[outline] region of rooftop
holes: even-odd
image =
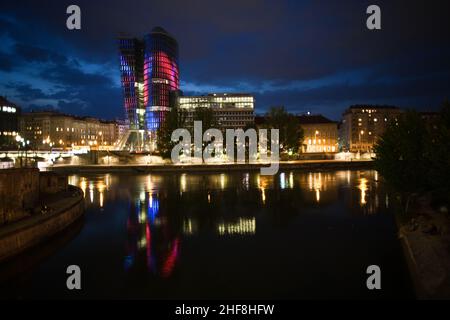
[[[299,121],[299,123],[304,125],[309,124],[317,124],[338,123],[327,118],[322,115],[318,114],[319,115],[298,115],[296,116]],[[266,120],[265,116],[255,116],[255,124],[258,125],[264,124]]]
[[[322,115],[318,114],[319,115],[301,115],[296,117],[299,119],[300,124],[320,124],[333,123],[337,123],[327,118]]]
[[[40,116],[61,117],[68,117],[77,120],[85,120],[83,121],[90,120],[98,120],[99,122],[106,123],[112,123],[115,121],[101,119],[90,116],[77,116],[64,113],[61,112],[56,110],[31,110],[30,112],[26,112],[21,115],[26,116]]]

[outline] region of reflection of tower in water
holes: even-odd
[[[158,276],[165,278],[172,274],[178,255],[180,243],[178,237],[172,236],[165,218],[160,212],[160,204],[158,194],[149,192],[142,191],[135,201],[130,203],[130,210],[127,222],[127,254],[125,258],[125,270],[145,265],[147,269]]]

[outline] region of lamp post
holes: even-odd
[[[101,130],[99,133],[99,134],[101,138],[101,143],[103,146],[103,134]]]
[[[28,140],[24,141],[26,140],[23,141],[25,148],[25,162],[27,167],[28,163],[27,154],[28,147],[30,143],[30,141]]]
[[[19,158],[20,148],[20,144],[22,139],[19,134],[17,136],[16,134],[17,150],[17,158]],[[20,167],[22,167],[22,160],[20,157]]]
[[[319,136],[319,131],[317,130],[315,130],[315,136],[314,140],[315,144],[314,148],[315,150],[313,151],[317,152],[318,148],[317,143],[318,145],[317,136],[318,134]]]
[[[361,130],[359,133],[359,153],[361,153],[362,149],[362,145],[361,138],[364,134],[364,130]]]

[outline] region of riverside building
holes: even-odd
[[[192,129],[195,118],[195,113],[198,108],[208,108],[212,110],[214,119],[217,124],[219,129],[223,131],[227,129],[244,129],[253,126],[255,117],[254,112],[254,106],[255,100],[252,95],[243,93],[212,93],[207,95],[197,96],[182,96],[178,97],[178,106],[182,111],[186,112],[186,126],[188,129]]]
[[[337,122],[328,119],[321,115],[302,115],[298,117],[299,121],[304,133],[304,137],[302,145],[302,153],[336,153],[338,150],[338,131]]]
[[[126,116],[130,127],[127,133],[121,139],[119,148],[135,151],[153,150],[156,146],[156,132],[164,122],[165,116],[170,109],[171,93],[179,89],[178,42],[166,31],[160,27],[156,27],[142,39],[121,35],[118,40],[120,59],[120,70]]]
[[[24,113],[19,117],[19,131],[21,136],[30,142],[30,147],[34,149],[70,149],[85,148],[92,149],[96,148],[101,149],[107,149],[112,147],[117,141],[117,124],[112,121],[106,121],[91,117],[79,117],[54,111],[40,111]]]
[[[340,147],[342,151],[359,152],[372,152],[377,141],[384,132],[389,123],[393,122],[397,122],[398,118],[402,112],[398,107],[392,106],[360,105],[355,105],[348,108],[343,114],[342,122],[340,126]]]

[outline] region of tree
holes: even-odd
[[[450,197],[450,104],[448,100],[443,103],[437,120],[432,122],[428,127],[430,138],[430,142],[427,146],[427,157],[429,158],[428,177],[428,182],[437,193],[445,196],[448,200]]]
[[[199,107],[195,109],[194,120],[195,121],[202,121],[202,130],[205,131],[210,128],[217,128],[218,123],[217,122],[214,116],[214,112],[211,108],[203,107]]]
[[[375,146],[376,159],[375,164],[376,168],[384,178],[388,184],[405,197],[405,212],[407,212],[410,199],[412,194],[422,192],[429,189],[428,179],[427,175],[429,166],[428,151],[428,145],[430,142],[430,137],[424,122],[418,113],[414,111],[408,111],[400,117],[397,122],[391,122],[382,136]]]
[[[412,194],[430,193],[434,199],[439,201],[450,202],[450,103],[445,101],[438,115],[424,121],[417,112],[411,111],[406,112],[399,120],[398,125],[391,123],[376,146],[375,151],[377,155],[376,162],[376,168],[390,185],[398,192],[406,198],[405,211],[407,212],[409,201]]]
[[[170,158],[172,149],[177,143],[170,140],[173,131],[179,128],[185,127],[186,115],[184,111],[174,106],[166,115],[161,127],[159,129],[157,135],[157,146],[160,153],[163,158]]]
[[[408,111],[400,117],[397,122],[391,122],[375,147],[376,157],[376,166],[379,171],[389,183],[393,185],[396,189],[409,192],[416,192],[427,187],[427,179],[426,175],[428,164],[427,153],[427,149],[430,139],[424,122],[416,111]]]
[[[279,129],[280,147],[281,151],[287,151],[291,150],[292,152],[297,153],[301,146],[303,139],[304,134],[299,122],[298,118],[294,115],[287,112],[284,107],[272,107],[266,115],[266,123],[265,127],[269,129]]]

